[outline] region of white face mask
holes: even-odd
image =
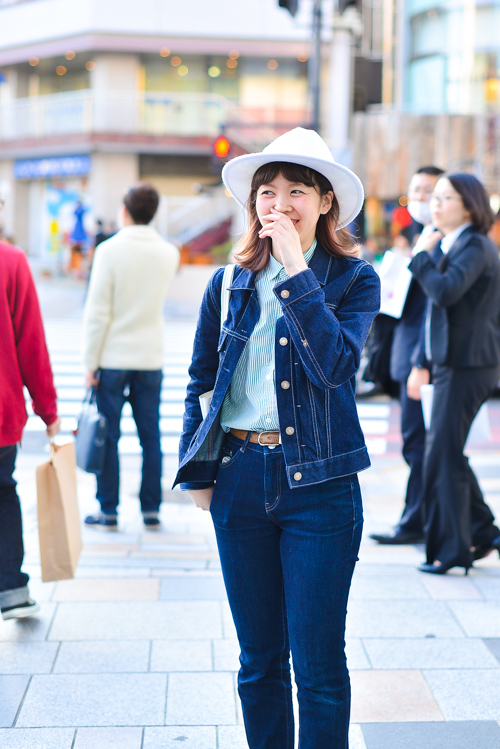
[[[410,200],[407,205],[407,209],[413,219],[417,222],[425,226],[431,222],[430,204],[427,202],[415,200]]]

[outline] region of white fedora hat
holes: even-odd
[[[302,165],[312,168],[326,177],[332,186],[340,208],[338,229],[352,222],[361,209],[364,198],[364,191],[360,179],[350,170],[335,161],[326,143],[317,132],[298,127],[280,136],[263,149],[262,153],[247,154],[234,158],[225,165],[222,171],[222,179],[228,190],[238,203],[244,207],[250,194],[253,176],[258,169],[265,164],[273,162],[288,162]]]

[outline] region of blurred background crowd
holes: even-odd
[[[424,164],[435,164],[445,170],[473,172],[486,185],[496,216],[500,207],[500,96],[498,2],[453,4],[440,0],[258,0],[252,1],[196,0],[183,4],[154,0],[141,3],[47,0],[0,0],[0,200],[5,204],[0,219],[0,236],[24,248],[34,269],[46,275],[88,276],[94,245],[116,231],[117,212],[126,188],[140,179],[153,183],[162,197],[155,227],[181,249],[182,263],[223,263],[243,222],[239,210],[220,184],[220,168],[229,157],[259,150],[279,134],[296,126],[316,126],[332,148],[335,158],[359,173],[366,190],[365,207],[354,228],[366,258],[376,262],[388,247],[410,245],[418,229],[407,210],[407,189],[411,175]],[[499,244],[500,227],[498,219],[490,235]]]

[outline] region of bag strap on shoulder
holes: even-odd
[[[222,332],[223,325],[227,318],[231,293],[230,289],[233,279],[235,267],[235,264],[229,264],[225,267],[222,281],[221,294],[221,305],[220,328]]]

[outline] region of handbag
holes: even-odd
[[[48,462],[37,467],[36,475],[37,487],[38,525],[39,532],[41,569],[43,582],[73,578],[82,547],[80,518],[77,497],[75,450],[74,443],[69,443],[59,446],[51,443],[51,456]]]
[[[222,281],[221,294],[221,304],[220,327],[222,333],[223,325],[228,315],[230,295],[230,287],[234,276],[235,264],[229,264],[225,267]],[[213,389],[199,396],[199,400],[203,419],[205,419],[209,411],[213,394]]]
[[[94,388],[89,388],[83,404],[82,412],[78,421],[75,437],[76,462],[78,467],[87,472],[98,475],[102,473],[104,466],[108,425],[106,417],[97,410],[96,395]]]
[[[381,265],[379,269],[379,274],[381,286],[381,298],[380,313],[384,314],[397,319],[401,318],[412,279],[412,273],[408,269],[411,258],[399,255],[389,250],[384,253]]]

